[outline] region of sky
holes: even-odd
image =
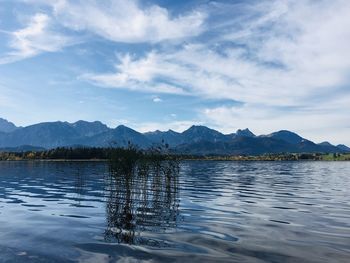
[[[316,142],[329,141],[334,144],[343,143],[350,144],[350,0],[277,0],[216,1],[204,0],[103,0],[0,0],[0,116],[22,126],[47,121],[99,120],[112,127],[122,124],[143,132],[157,129],[183,131],[193,124],[205,125],[225,133],[235,132],[239,128],[248,128],[256,134],[265,134],[284,129],[290,130]]]

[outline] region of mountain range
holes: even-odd
[[[49,149],[59,147],[73,147],[82,146],[91,147],[126,146],[130,143],[144,149],[167,144],[171,150],[176,153],[203,155],[215,154],[220,155],[255,155],[267,153],[278,153],[287,152],[300,153],[304,152],[311,153],[341,153],[350,152],[350,148],[344,145],[333,145],[327,142],[317,144],[300,136],[293,132],[285,130],[278,131],[267,135],[255,135],[249,129],[237,130],[235,133],[225,134],[205,126],[193,126],[181,133],[172,130],[164,131],[157,131],[142,133],[136,131],[128,127],[121,125],[113,129],[98,121],[92,122],[82,121],[78,121],[74,123],[64,122],[45,122],[23,127],[17,127],[13,123],[1,118],[0,119],[0,151],[20,151],[45,149]]]

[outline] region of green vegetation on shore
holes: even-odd
[[[183,159],[190,160],[210,160],[231,161],[303,161],[307,160],[318,161],[350,161],[350,153],[344,154],[339,154],[317,153],[282,153],[280,154],[276,154],[250,155],[245,155],[223,156],[183,156],[182,160]]]
[[[53,149],[41,151],[11,152],[0,152],[0,161],[31,160],[111,160],[122,160],[122,159],[130,161],[141,160],[159,160],[157,161],[174,159],[179,160],[200,160],[245,161],[293,161],[304,160],[327,161],[350,161],[350,153],[343,154],[311,153],[292,153],[266,154],[253,156],[243,155],[229,155],[225,156],[219,155],[191,155],[171,154],[167,148],[155,148],[145,151],[132,146],[127,147],[129,148],[95,148],[93,147],[89,148],[83,147],[79,148],[69,148],[61,147]]]
[[[61,147],[42,151],[36,151],[14,152],[0,152],[0,160],[92,160],[96,159],[107,160],[110,155],[111,148],[68,148]]]

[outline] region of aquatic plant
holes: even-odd
[[[153,149],[146,151],[140,150],[130,144],[127,148],[111,148],[109,181],[108,186],[107,219],[107,227],[105,231],[105,241],[133,244],[148,244],[156,241],[140,236],[141,231],[152,231],[153,228],[165,228],[175,226],[177,221],[179,201],[178,194],[178,184],[179,164],[178,160],[159,150],[161,149]]]

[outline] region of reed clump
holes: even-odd
[[[131,175],[136,172],[139,174],[147,174],[151,172],[161,173],[167,176],[174,173],[178,172],[179,166],[179,159],[177,156],[171,155],[165,150],[161,147],[153,148],[145,150],[141,150],[134,146],[129,144],[128,147],[124,148],[120,147],[116,148],[111,148],[109,157],[110,169],[112,173],[117,173],[123,175]]]
[[[159,228],[165,229],[176,225],[179,215],[179,192],[178,188],[179,182],[179,160],[159,147],[146,150],[141,150],[131,145],[125,148],[111,148],[109,161],[110,165],[110,171],[107,185],[108,189],[107,216],[107,227],[105,231],[105,240],[109,242],[114,242],[132,244],[140,244],[151,245],[152,240],[142,236],[141,231],[153,231]]]

